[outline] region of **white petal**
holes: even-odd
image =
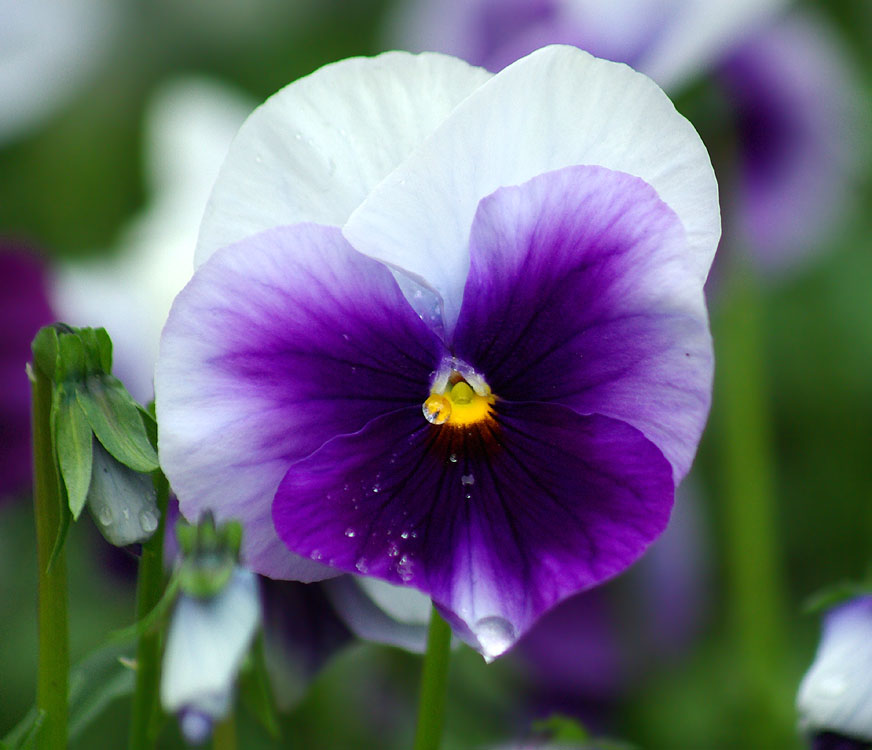
[[[382,608],[366,593],[360,583],[374,579],[343,576],[325,582],[321,584],[337,613],[355,635],[364,640],[398,647],[414,653],[423,653],[426,647],[427,633],[427,618],[419,622],[397,619]],[[420,597],[426,599],[429,614],[429,598],[419,592],[413,591]]]
[[[217,249],[271,227],[302,222],[341,225],[380,180],[393,169],[467,96],[489,78],[491,74],[453,58],[435,54],[414,55],[391,51],[374,58],[354,58],[329,65],[279,91],[256,110],[243,125],[228,154],[210,198],[199,237],[196,260],[199,265]]]
[[[245,569],[237,568],[227,586],[217,596],[207,599],[198,599],[185,595],[180,596],[173,615],[164,655],[160,693],[162,706],[168,712],[175,712],[185,708],[193,708],[218,718],[228,705],[236,676],[260,622],[260,605],[255,575]]]
[[[839,607],[826,615],[822,637],[814,662],[800,684],[797,700],[801,728],[810,731],[827,730],[872,742],[872,597],[865,595]]]
[[[538,51],[503,70],[459,105],[443,125],[373,191],[347,222],[343,232],[355,248],[427,280],[444,296],[446,325],[451,330],[459,310],[469,262],[468,240],[472,219],[480,199],[502,186],[519,184],[543,172],[577,164],[598,165],[635,175],[648,182],[677,214],[687,233],[691,265],[701,282],[707,275],[720,235],[717,187],[707,152],[692,125],[676,112],[671,102],[651,80],[624,65],[603,61],[573,47],[553,46]]]

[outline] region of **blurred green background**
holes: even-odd
[[[700,632],[681,648],[650,662],[600,716],[603,731],[645,748],[801,747],[794,733],[793,698],[800,676],[813,658],[819,619],[802,613],[802,602],[819,588],[844,578],[859,578],[872,558],[872,181],[868,172],[860,181],[854,207],[827,238],[813,260],[781,279],[762,282],[728,282],[712,303],[718,365],[714,411],[694,469],[705,520],[701,532],[712,566]],[[182,73],[204,74],[229,83],[259,100],[329,61],[384,49],[383,22],[389,0],[299,0],[295,2],[161,1],[119,3],[124,20],[100,69],[58,111],[15,139],[0,143],[0,236],[24,238],[51,257],[81,258],[114,253],[122,226],[145,206],[142,118],[150,95],[160,84]],[[409,747],[420,659],[395,649],[358,643],[339,653],[318,676],[301,702],[283,718],[283,747],[315,749]],[[24,499],[0,505],[0,735],[15,724],[33,702],[36,663],[35,560],[32,511]],[[488,666],[464,647],[452,663],[446,748],[488,747],[530,733],[524,670],[510,657]],[[778,587],[750,594],[743,606],[735,602],[736,568],[743,551],[726,539],[732,521],[731,430],[741,430],[741,404],[748,404],[769,440],[760,452],[752,437],[732,461],[761,461],[773,484],[776,507],[764,557],[771,553]],[[109,631],[132,622],[133,579],[107,569],[107,554],[89,520],[72,530],[69,547],[72,654],[76,660],[101,643]],[[864,105],[872,99],[872,4],[861,0],[831,0],[817,9],[828,16],[856,69]],[[128,703],[120,699],[73,744],[74,748],[121,747],[126,743]],[[745,335],[757,336],[760,368],[751,360],[752,394],[744,394],[743,365],[734,360]],[[275,746],[245,710],[240,712],[241,748]],[[753,595],[769,598],[777,623],[766,631],[778,641],[769,644],[754,620]],[[692,119],[705,94],[697,91],[678,103]],[[631,597],[620,607],[628,628],[642,616]],[[167,726],[160,747],[184,747],[174,726]],[[752,567],[757,551],[746,550]]]

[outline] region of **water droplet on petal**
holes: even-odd
[[[449,455],[448,460],[452,463],[457,463],[458,459],[456,455],[456,454],[453,453]]]
[[[374,484],[372,487],[372,493],[377,494],[380,490],[381,489],[379,484]]]
[[[139,521],[143,531],[148,534],[154,533],[158,526],[158,519],[156,515],[149,510],[143,510],[139,516]]]
[[[98,518],[99,521],[102,525],[107,526],[111,525],[113,521],[113,515],[110,508],[106,506],[99,511]]]
[[[356,533],[354,529],[352,528],[347,528],[344,533],[346,537],[350,538],[354,537]]]
[[[398,545],[393,541],[388,548],[388,555],[391,557],[397,557],[399,554],[399,549]]]
[[[350,337],[348,333],[343,333],[342,336],[343,340],[347,342],[350,341]]]
[[[451,401],[442,395],[434,394],[426,399],[422,406],[422,410],[425,417],[429,423],[438,425],[443,424],[449,419],[451,412]]]
[[[464,486],[468,486],[473,485],[475,480],[474,475],[470,474],[462,475],[461,482]]]
[[[516,637],[514,627],[504,618],[497,616],[488,616],[478,620],[472,628],[473,633],[478,641],[485,660],[489,663],[502,654],[515,643]]]
[[[404,554],[397,563],[397,571],[403,581],[406,582],[410,581],[413,577],[413,564],[409,556]]]
[[[356,561],[355,568],[362,574],[366,574],[368,571],[368,562],[363,558],[361,558]]]
[[[321,560],[323,556],[320,550],[316,549],[311,552],[311,558],[316,561],[320,561]]]
[[[409,537],[409,532],[407,531],[403,531],[400,536],[401,536],[402,539],[408,539]]]

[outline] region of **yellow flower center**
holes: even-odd
[[[446,388],[441,392],[433,391],[423,404],[423,412],[428,421],[438,425],[445,424],[460,427],[482,422],[490,418],[492,414],[492,406],[496,399],[487,386],[480,388],[484,393],[477,392],[460,374],[455,372],[450,378]]]

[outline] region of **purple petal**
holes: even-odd
[[[270,509],[275,490],[290,464],[312,452],[333,436],[357,431],[376,416],[413,403],[418,412],[428,392],[429,377],[442,357],[440,342],[409,307],[387,267],[355,252],[336,229],[307,224],[267,231],[216,253],[197,273],[175,302],[163,335],[156,376],[161,461],[187,517],[195,517],[211,507],[219,520],[236,517],[245,523],[244,551],[249,565],[269,577],[311,579],[331,574],[322,566],[290,556],[272,529]]]
[[[585,414],[598,413],[624,421],[640,429],[673,464],[676,481],[688,472],[709,410],[713,360],[704,299],[699,279],[687,262],[687,247],[681,223],[647,183],[633,176],[598,167],[571,167],[540,176],[518,187],[502,188],[481,201],[471,232],[471,265],[454,342],[456,353],[484,375],[496,397],[510,400],[558,402]]]
[[[736,109],[740,152],[738,183],[732,206],[740,239],[757,251],[753,257],[764,269],[775,270],[796,261],[816,246],[842,208],[851,183],[852,164],[858,153],[857,117],[850,111],[851,85],[848,69],[837,44],[822,25],[798,14],[752,37],[729,56],[721,67],[720,78]]]
[[[0,315],[4,323],[0,327],[0,498],[27,487],[30,481],[31,463],[30,428],[30,389],[24,366],[31,360],[30,344],[38,329],[54,320],[47,298],[46,281],[43,266],[39,259],[19,246],[0,243]]]
[[[666,525],[674,494],[670,466],[656,447],[630,425],[599,415],[582,416],[561,405],[497,403],[495,419],[467,429],[426,424],[419,408],[410,407],[374,420],[358,433],[333,439],[312,455],[291,467],[276,493],[273,515],[278,533],[292,550],[346,571],[364,573],[392,582],[410,585],[430,594],[461,635],[491,658],[505,651],[542,613],[567,596],[609,578],[633,562]]]

